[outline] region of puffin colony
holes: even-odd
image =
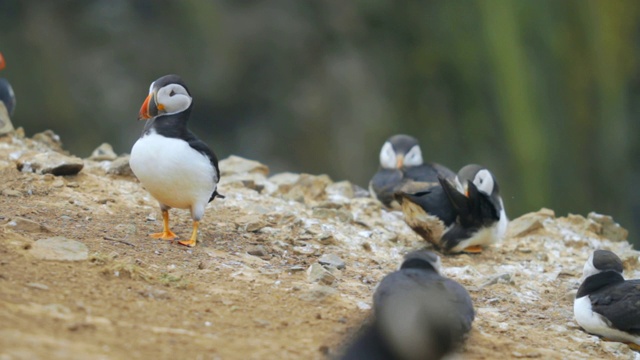
[[[402,210],[406,224],[442,254],[479,253],[504,237],[508,220],[497,179],[488,168],[475,164],[466,165],[456,173],[441,164],[424,162],[418,139],[407,135],[394,135],[384,142],[379,155],[380,167],[369,183],[370,194],[390,210]],[[438,359],[459,350],[470,331],[476,314],[469,293],[462,285],[440,274],[440,257],[431,251],[419,250],[406,255],[399,270],[384,277],[373,294],[373,314],[343,352],[342,359]],[[216,191],[220,176],[216,154],[186,127],[193,105],[193,98],[183,80],[178,75],[166,75],[152,82],[139,113],[139,119],[146,121],[141,137],[133,145],[130,160],[131,169],[144,187],[158,202],[163,220],[163,229],[150,237],[165,240],[179,239],[169,228],[169,209],[189,209],[193,222],[192,233],[188,239],[179,240],[177,244],[192,247],[197,243],[199,223],[203,218],[207,204],[217,198],[225,198]],[[640,349],[640,280],[624,280],[622,263],[616,254],[605,250],[596,250],[585,264],[583,280],[574,302],[574,317],[583,330],[608,340],[626,343],[636,350]],[[11,114],[15,105],[15,98],[8,82],[0,80],[0,99]],[[0,70],[5,66],[0,53]]]

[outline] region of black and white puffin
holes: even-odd
[[[374,318],[371,324],[366,325],[361,334],[346,351],[343,360],[361,359],[440,359],[445,355],[454,351],[460,346],[471,329],[475,316],[475,312],[470,295],[461,284],[440,275],[441,261],[436,254],[426,251],[418,251],[407,254],[399,270],[385,276],[376,289],[373,300]]]
[[[482,252],[482,246],[491,244],[504,236],[508,221],[502,200],[500,196],[497,182],[489,170],[479,165],[473,164],[462,168],[452,181],[439,177],[437,186],[429,185],[425,188],[410,183],[406,184],[396,193],[396,197],[402,205],[405,221],[410,227],[424,238],[446,252],[456,253],[464,251],[473,253]],[[444,231],[434,233],[434,225],[432,221],[427,221],[434,216],[444,223]]]
[[[383,145],[379,155],[380,167],[369,183],[369,188],[371,195],[381,201],[386,207],[397,207],[394,197],[394,194],[403,183],[408,180],[436,183],[439,176],[447,178],[452,178],[456,175],[446,167],[436,163],[424,163],[422,153],[418,140],[412,136],[401,134],[390,137]]]
[[[583,281],[577,292],[574,304],[574,315],[577,322],[585,331],[602,337],[608,340],[626,343],[636,350],[640,350],[640,280],[625,280],[623,276],[623,263],[615,253],[605,250],[596,250],[590,256],[583,269]]]
[[[187,129],[187,124],[192,108],[192,98],[186,85],[178,75],[167,75],[158,79],[151,84],[148,95],[139,111],[139,120],[147,120],[142,135],[133,146],[130,158],[130,165],[133,172],[150,194],[159,202],[163,218],[163,232],[150,235],[155,238],[172,240],[178,237],[169,229],[169,208],[189,209],[193,220],[193,230],[189,240],[179,241],[180,244],[191,247],[196,245],[199,221],[203,217],[206,205],[217,197],[224,197],[217,193],[217,186],[220,176],[217,157],[208,146]]]
[[[16,100],[14,92],[8,80],[0,77],[0,100],[4,105],[10,117],[13,116],[14,110],[15,110]],[[1,52],[0,54],[0,70],[3,70],[6,66],[6,62]]]

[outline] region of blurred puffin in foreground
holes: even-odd
[[[471,164],[462,168],[452,181],[442,177],[438,178],[439,185],[415,183],[406,183],[396,194],[396,198],[402,207],[405,221],[409,226],[426,240],[432,243],[442,250],[451,253],[463,252],[477,253],[482,251],[482,246],[491,244],[504,236],[508,222],[502,199],[500,197],[498,184],[492,173],[487,169],[479,165]],[[442,221],[441,226],[437,220]]]
[[[455,175],[451,170],[437,163],[424,163],[421,148],[416,138],[407,135],[399,134],[391,137],[385,142],[381,149],[379,157],[380,161],[380,167],[369,183],[369,188],[371,195],[381,201],[386,207],[399,207],[394,198],[394,193],[408,180],[432,183],[436,184],[439,176],[446,178],[453,178]]]
[[[0,100],[4,105],[6,109],[9,116],[13,116],[14,110],[15,110],[16,100],[14,92],[10,84],[7,79],[0,78]],[[3,70],[6,66],[6,62],[1,52],[0,54],[0,70]]]
[[[187,124],[192,108],[192,98],[183,80],[178,75],[167,75],[158,79],[151,84],[148,95],[139,111],[139,120],[146,120],[143,133],[133,146],[130,158],[130,165],[133,172],[150,194],[159,202],[163,218],[163,232],[150,235],[155,238],[172,240],[178,237],[169,229],[169,208],[189,209],[193,220],[193,230],[189,240],[179,241],[180,244],[191,247],[196,245],[199,222],[203,216],[207,204],[217,197],[224,197],[217,193],[217,186],[220,176],[217,157],[208,146],[187,129]]]
[[[420,359],[440,359],[447,354],[456,351],[461,345],[471,329],[475,314],[472,301],[466,289],[458,283],[440,275],[440,259],[435,253],[424,251],[416,251],[406,256],[399,270],[387,275],[378,286],[373,298],[374,317],[370,324],[365,325],[357,338],[346,350],[342,360],[370,359],[374,360],[397,359],[407,360]]]
[[[633,350],[640,350],[640,280],[625,280],[623,276],[623,263],[615,253],[605,250],[596,250],[590,256],[583,269],[583,281],[577,292],[574,304],[574,315],[577,322],[585,331],[602,337],[607,340],[627,343]]]

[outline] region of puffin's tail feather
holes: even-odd
[[[223,199],[226,198],[225,196],[217,192],[217,190],[215,190],[211,196],[209,200],[209,202],[213,201],[216,197]]]

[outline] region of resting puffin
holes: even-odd
[[[574,304],[574,315],[577,322],[587,332],[600,336],[608,340],[627,343],[635,350],[640,350],[640,280],[625,280],[623,276],[623,264],[619,257],[613,252],[605,250],[596,250],[590,256],[583,269],[583,281],[577,292]]]
[[[374,175],[369,184],[369,188],[371,195],[381,201],[386,207],[397,207],[394,197],[394,194],[403,183],[408,180],[436,183],[438,176],[452,179],[455,175],[451,170],[437,163],[424,163],[420,146],[416,138],[402,134],[391,136],[382,147],[379,155],[380,165],[378,172]]]
[[[6,109],[9,116],[13,116],[14,110],[15,110],[16,100],[14,92],[10,84],[7,79],[0,78],[0,101],[4,104]],[[6,62],[1,52],[0,54],[0,70],[3,70],[6,66]]]
[[[424,238],[446,252],[467,252],[476,253],[482,251],[482,245],[488,245],[502,238],[505,232],[508,221],[500,195],[497,182],[489,170],[479,165],[472,164],[463,167],[452,181],[439,177],[437,186],[429,185],[425,188],[410,183],[406,185],[397,192],[396,197],[402,205],[405,221],[410,227]],[[441,236],[434,235],[433,222],[428,220],[433,215],[443,222],[445,228]]]
[[[169,228],[169,208],[189,209],[193,220],[193,230],[189,240],[178,242],[183,245],[192,247],[196,245],[199,221],[203,217],[206,205],[217,197],[224,197],[217,193],[217,186],[220,176],[217,157],[211,149],[186,128],[192,108],[192,98],[186,85],[178,75],[167,75],[158,79],[151,84],[148,95],[139,111],[139,120],[147,120],[142,135],[133,146],[130,159],[131,169],[142,184],[159,203],[163,218],[163,231],[150,236],[171,241],[177,237]]]
[[[440,275],[441,261],[436,254],[426,251],[418,251],[407,254],[399,270],[388,275],[380,282],[374,295],[373,304],[375,317],[371,324],[366,326],[360,335],[346,351],[343,359],[440,359],[460,346],[471,329],[475,314],[471,297],[465,288],[455,281]]]

